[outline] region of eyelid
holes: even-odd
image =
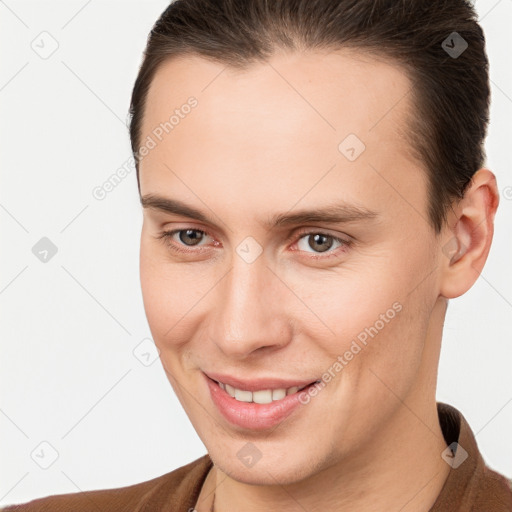
[[[325,235],[340,243],[340,246],[332,250],[328,250],[323,253],[318,253],[306,251],[301,251],[297,249],[293,251],[304,252],[310,255],[306,258],[317,260],[324,260],[333,257],[340,257],[340,254],[345,252],[353,243],[353,239],[347,235],[332,234],[330,231],[322,228],[306,227],[294,232],[286,241],[289,242],[296,239],[294,245],[298,243],[304,236],[318,234]]]
[[[344,243],[348,244],[353,242],[352,238],[347,235],[342,234],[338,233],[334,234],[328,229],[311,226],[312,227],[305,227],[294,231],[286,240],[287,243],[295,239],[299,239],[308,234],[321,234],[329,236]]]
[[[338,252],[345,252],[353,243],[353,239],[347,235],[334,235],[327,229],[311,226],[294,230],[285,241],[287,243],[295,241],[294,245],[300,241],[304,236],[308,235],[321,234],[330,237],[342,245],[334,250],[329,250],[324,253],[316,253],[294,249],[294,251],[310,253],[309,259],[326,259],[332,256],[338,256]],[[164,230],[155,238],[161,239],[174,250],[181,253],[190,254],[201,252],[207,250],[204,245],[192,246],[188,246],[181,244],[172,241],[172,237],[176,234],[183,231],[191,230],[199,232],[216,240],[208,231],[202,228],[190,226],[168,230]]]
[[[188,226],[187,227],[172,229],[167,230],[167,229],[162,230],[160,234],[155,237],[156,238],[163,241],[166,245],[179,252],[191,254],[200,250],[202,251],[204,246],[203,244],[196,246],[188,246],[176,242],[172,240],[172,237],[177,234],[184,231],[190,230],[199,232],[213,239],[215,238],[204,229],[196,227]],[[197,247],[198,249],[194,249],[194,247]]]

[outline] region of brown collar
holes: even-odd
[[[479,510],[506,512],[512,510],[512,492],[506,479],[502,476],[487,467],[480,453],[473,433],[463,415],[456,409],[450,405],[438,402],[437,406],[440,425],[447,445],[456,452],[452,455],[448,449],[443,453],[443,458],[452,466],[444,485],[437,499],[430,512],[461,511],[481,511]]]

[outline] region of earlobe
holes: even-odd
[[[483,268],[491,246],[494,229],[494,218],[499,202],[499,196],[495,176],[489,169],[480,169],[473,177],[472,181],[463,197],[456,205],[445,229],[440,257],[442,267],[440,289],[440,295],[449,298],[455,298],[467,292],[478,278]]]

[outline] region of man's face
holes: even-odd
[[[323,54],[278,54],[269,61],[240,72],[195,56],[166,62],[157,72],[148,95],[141,139],[144,144],[149,136],[157,143],[140,162],[141,195],[173,199],[201,212],[205,220],[145,207],[141,243],[141,281],[146,315],[165,370],[177,396],[215,463],[234,478],[251,483],[285,483],[297,481],[358,453],[375,442],[375,434],[410,414],[409,408],[421,409],[433,394],[437,359],[434,350],[425,349],[438,333],[441,317],[432,313],[438,299],[439,244],[427,220],[427,179],[419,163],[408,157],[406,115],[411,107],[408,79],[399,68],[347,50]],[[271,404],[247,404],[248,394],[237,391],[234,399],[208,376],[239,382],[241,390],[280,388],[280,383],[321,383],[283,399],[283,391],[251,395],[261,401],[276,398]],[[340,205],[340,219],[304,218],[274,224],[275,217]],[[158,129],[177,109],[179,120],[168,133]],[[192,95],[197,99],[197,106],[181,108]],[[182,230],[167,238],[159,238],[163,231]]]

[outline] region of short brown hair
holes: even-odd
[[[489,118],[490,89],[484,36],[472,3],[464,0],[176,0],[167,7],[150,32],[142,63],[133,89],[130,108],[130,133],[132,150],[136,161],[137,179],[140,194],[138,155],[145,102],[151,81],[161,63],[173,56],[189,54],[196,55],[242,70],[253,63],[267,61],[277,49],[305,51],[319,49],[335,50],[345,47],[358,49],[390,59],[402,67],[411,81],[414,110],[408,123],[409,141],[412,152],[428,172],[429,221],[438,234],[446,220],[447,209],[454,199],[462,197],[474,174],[485,162],[484,142]],[[446,49],[454,46],[454,31],[458,43],[468,47],[459,55],[450,54]]]

